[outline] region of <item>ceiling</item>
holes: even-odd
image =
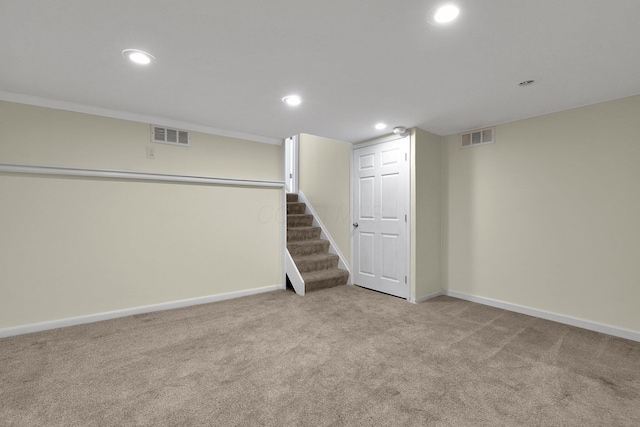
[[[360,141],[390,132],[373,129],[375,123],[420,128],[441,135],[445,135],[640,93],[640,0],[453,0],[461,7],[460,19],[447,26],[433,27],[426,22],[427,13],[440,0],[261,0],[0,0],[0,92],[14,93],[181,121],[208,127],[281,139],[302,132],[353,142]],[[127,62],[120,53],[128,47],[150,52],[158,59],[148,68]],[[295,109],[284,104],[280,98],[293,93],[301,95],[305,102]],[[519,81],[535,79],[531,86],[518,87]]]

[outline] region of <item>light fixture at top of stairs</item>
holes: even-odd
[[[402,126],[401,126],[394,127],[393,132],[393,133],[399,136],[404,137],[408,135],[408,131],[407,131],[406,127]]]

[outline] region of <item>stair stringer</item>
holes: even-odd
[[[297,295],[305,296],[305,283],[288,249],[285,249],[286,255],[286,273]]]
[[[320,238],[329,241],[329,253],[338,255],[339,259],[338,268],[347,271],[349,274],[347,281],[348,286],[353,284],[351,271],[346,259],[338,247],[314,209],[312,205],[301,189],[299,189],[298,194],[299,201],[306,204],[306,213],[313,215],[313,225],[321,228],[321,234]]]

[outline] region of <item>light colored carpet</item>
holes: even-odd
[[[286,290],[183,309],[147,314],[0,340],[0,426],[123,426],[127,425],[314,426],[364,425],[413,426],[640,426],[640,343],[629,341],[447,297],[416,304],[352,286],[341,286],[300,297]]]

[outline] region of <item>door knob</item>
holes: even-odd
[[[356,222],[352,224],[354,225],[353,226],[356,228],[360,225]]]

